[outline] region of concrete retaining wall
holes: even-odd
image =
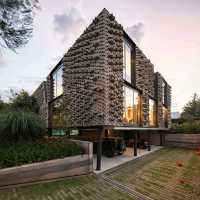
[[[200,147],[200,134],[165,134],[165,146],[171,146],[180,147],[195,148]]]
[[[41,181],[60,178],[64,177],[68,177],[87,174],[92,172],[93,170],[92,144],[93,143],[82,141],[76,141],[75,142],[81,144],[79,145],[83,146],[86,151],[85,155],[81,155],[70,157],[65,157],[67,158],[53,160],[42,162],[15,167],[3,169],[0,170],[0,188],[6,186],[19,184],[36,182]]]

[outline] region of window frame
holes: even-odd
[[[127,37],[124,37],[123,42],[123,77],[124,81],[125,81],[130,84],[132,84],[132,78],[133,74],[132,65],[133,47],[130,42],[125,38]],[[130,72],[129,70],[130,75],[129,75],[127,79],[127,73],[128,69],[127,71],[126,58],[126,47],[125,49],[126,45],[130,50]]]
[[[59,62],[55,69],[51,72],[51,85],[52,95],[52,99],[56,99],[62,95],[63,95],[63,70],[64,66],[63,62]],[[58,70],[61,70],[61,91],[62,89],[61,93],[58,93],[58,74],[60,71]],[[55,74],[55,78],[54,80],[54,76]]]

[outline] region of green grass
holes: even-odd
[[[39,184],[26,187],[16,188],[14,189],[0,190],[0,200],[126,200],[132,200],[129,196],[113,188],[102,180],[100,180],[93,176],[86,176],[79,178],[71,179],[60,181],[48,183]]]
[[[131,188],[148,196],[156,200],[200,200],[200,157],[196,154],[195,150],[184,149],[180,148],[173,148],[169,149],[163,149],[159,151],[142,158],[143,159],[136,161],[138,162],[133,161],[111,170],[106,172],[105,175],[117,181],[126,185]],[[181,167],[177,166],[177,162],[182,162],[183,166]],[[179,181],[183,181],[182,183]]]

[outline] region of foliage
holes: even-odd
[[[0,46],[6,48],[10,49],[14,51],[18,48],[24,46],[28,41],[31,36],[32,36],[33,26],[34,9],[39,7],[38,6],[38,0],[1,0],[0,3]]]
[[[186,121],[184,122],[179,124],[175,123],[172,124],[172,132],[177,133],[200,133],[200,123],[199,119],[198,121],[196,120],[191,121],[193,122],[188,121],[190,122]]]
[[[34,97],[29,95],[26,91],[23,90],[18,93],[16,93],[12,92],[12,97],[10,99],[10,103],[11,109],[18,110],[22,110],[38,113],[39,111],[39,106],[35,98]]]
[[[44,122],[40,119],[38,115],[32,112],[23,111],[17,110],[19,111],[8,111],[5,113],[1,113],[0,116],[0,142],[9,142],[13,143],[24,140],[33,140],[42,137],[45,132],[45,126]]]
[[[8,108],[8,104],[4,102],[0,99],[0,111],[6,110]]]
[[[183,118],[188,120],[192,120],[196,118],[200,118],[200,99],[196,93],[193,96],[192,100],[191,100],[184,106],[183,111],[181,115],[181,118]]]
[[[69,156],[75,155],[79,155],[84,153],[84,150],[78,145],[74,143],[66,141],[67,140],[52,140],[42,139],[44,140],[26,142],[22,142],[7,146],[1,146],[0,149],[0,168],[6,167],[17,166],[24,164],[32,163],[37,162],[49,160],[53,159],[62,158]]]

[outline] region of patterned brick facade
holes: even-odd
[[[63,99],[65,107],[65,112],[68,116],[67,126],[73,127],[105,125],[118,126],[126,125],[123,122],[123,86],[124,82],[123,77],[123,41],[126,34],[121,25],[117,23],[114,16],[104,9],[93,21],[80,37],[76,41],[64,56],[63,61],[64,66],[63,73]],[[133,74],[134,72],[134,87],[140,91],[141,99],[141,111],[142,127],[148,127],[149,123],[149,98],[156,100],[157,110],[157,127],[164,127],[163,108],[163,92],[162,85],[164,79],[160,73],[154,73],[154,66],[139,48],[132,42],[134,49]],[[53,97],[51,76],[49,75],[45,83],[46,87],[40,87],[40,90],[46,89],[45,90],[47,102],[51,101]],[[165,81],[166,85],[165,106],[168,111],[168,125],[170,126],[171,87]],[[41,91],[36,93],[39,97],[36,98],[40,100]]]
[[[36,99],[39,105],[39,113],[41,117],[45,122],[48,127],[48,105],[47,90],[48,92],[47,87],[47,82],[45,81],[43,82],[42,82],[38,88],[37,88],[33,94],[33,95]]]

